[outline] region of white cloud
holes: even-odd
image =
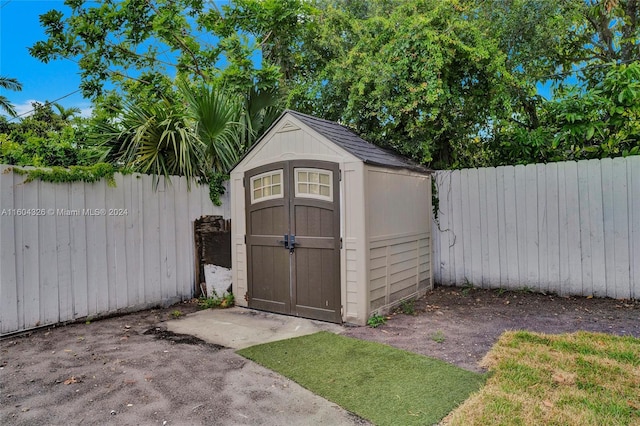
[[[32,104],[36,102],[42,104],[46,103],[43,101],[30,99],[18,104],[14,104],[15,111],[20,118],[24,118],[30,116],[33,112],[34,109]],[[66,108],[75,107],[81,109],[80,116],[84,118],[90,117],[93,111],[93,107],[90,103],[82,102],[84,103],[73,105],[62,105]],[[7,119],[11,119],[7,114],[2,113]]]
[[[36,102],[40,103],[44,103],[43,101],[31,100],[26,100],[19,104],[14,104],[14,107],[18,116],[21,118],[28,117],[33,111],[33,107],[32,103]]]
[[[93,106],[89,105],[90,106],[79,106],[79,107],[81,110],[80,116],[84,118],[87,118],[91,116],[93,111]]]

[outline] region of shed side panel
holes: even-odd
[[[348,322],[358,324],[365,324],[368,318],[367,293],[367,265],[365,238],[365,198],[363,166],[362,162],[345,163],[343,170],[344,197],[343,208],[344,217],[343,222],[344,235],[343,246],[345,263],[343,280],[346,288],[345,311],[344,319]]]
[[[369,283],[368,281],[369,310],[384,309],[404,299],[416,296],[432,287],[431,271],[431,196],[430,177],[407,171],[366,166],[366,216],[368,244]]]

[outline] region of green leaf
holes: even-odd
[[[586,140],[591,140],[593,137],[595,132],[595,128],[594,126],[590,126],[587,128],[586,135]]]

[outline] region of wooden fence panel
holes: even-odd
[[[153,188],[153,177],[144,175],[115,175],[116,187],[107,186],[107,182],[55,184],[37,181],[25,182],[25,177],[11,171],[11,166],[0,165],[0,333],[5,334],[76,319],[176,302],[194,296],[195,264],[193,222],[202,216],[216,214],[229,218],[228,196],[223,196],[223,207],[217,207],[209,200],[209,188],[193,184],[188,192],[185,178],[172,177],[170,183],[160,179],[157,192]]]
[[[434,258],[438,261],[433,271],[436,283],[463,285],[469,283],[481,287],[519,289],[526,288],[563,294],[604,296],[618,298],[636,298],[640,296],[640,156],[634,157],[559,163],[435,172],[435,181],[438,188],[440,222],[434,221]]]

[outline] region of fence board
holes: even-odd
[[[454,266],[455,275],[454,276],[455,282],[461,285],[465,284],[464,249],[464,231],[462,227],[462,199],[461,176],[461,171],[454,171],[452,174],[451,186],[452,206],[452,212],[453,224],[452,228],[454,233],[455,242],[452,246],[454,251],[454,258],[456,262]]]
[[[588,209],[589,211],[589,220],[588,231],[591,242],[591,262],[592,278],[591,287],[583,287],[583,291],[585,295],[602,295],[606,294],[606,284],[605,252],[604,231],[603,204],[602,181],[602,176],[600,164],[600,160],[588,160],[587,167],[589,203]]]
[[[526,215],[525,227],[526,231],[525,244],[527,256],[526,257],[526,279],[525,281],[527,286],[532,289],[539,290],[539,262],[538,249],[539,245],[538,226],[538,196],[537,173],[535,164],[526,165],[524,172],[526,184],[524,188]]]
[[[540,291],[544,292],[548,291],[549,272],[548,269],[548,229],[547,206],[547,190],[545,168],[543,164],[536,164],[536,170],[537,192],[537,220],[538,248],[538,282],[536,288]]]
[[[12,302],[18,299],[18,292],[16,264],[16,245],[14,229],[13,201],[14,195],[13,186],[13,182],[8,179],[2,179],[0,182],[0,247],[10,247],[10,250],[2,250],[0,253],[0,276],[5,283],[0,289],[0,334],[19,327],[18,305]],[[0,168],[0,176],[3,174],[4,170]]]
[[[463,255],[462,272],[466,281],[472,282],[473,277],[472,274],[473,263],[472,252],[472,238],[471,229],[473,225],[471,222],[471,214],[470,195],[471,169],[460,170],[461,194],[461,221],[458,228],[458,234],[463,243]]]
[[[590,230],[591,224],[590,197],[589,186],[588,165],[581,163],[577,170],[578,177],[579,215],[580,240],[582,257],[581,261],[582,285],[579,294],[586,293],[591,295],[593,285],[592,270],[593,266]]]
[[[129,249],[126,243],[126,214],[129,210],[126,210],[125,195],[124,176],[120,174],[114,175],[116,187],[109,188],[107,202],[107,222],[113,226],[114,237],[115,261],[115,273],[116,283],[124,282],[128,284],[127,273],[128,263],[130,262],[129,253]],[[122,309],[132,305],[128,299],[128,286],[115,284],[116,292],[116,309]]]
[[[228,207],[216,207],[209,201],[208,188],[193,184],[188,193],[185,178],[173,178],[174,185],[164,187],[162,179],[158,187],[164,192],[153,191],[152,177],[140,175],[115,175],[116,187],[108,187],[105,181],[94,183],[51,184],[38,181],[24,183],[24,176],[12,173],[9,166],[0,166],[0,210],[25,211],[32,208],[38,215],[0,216],[0,333],[4,334],[69,320],[171,302],[192,297],[195,286],[193,220],[204,215],[215,214],[221,215],[229,211]]]
[[[561,294],[565,294],[568,287],[569,279],[569,245],[568,241],[569,215],[567,204],[567,187],[566,164],[558,164],[558,190],[559,198],[558,202],[559,226],[559,275]]]
[[[486,169],[485,175],[486,199],[487,233],[487,246],[488,264],[483,264],[483,275],[485,278],[482,285],[489,287],[491,282],[501,282],[501,272],[499,242],[498,212],[496,179],[496,169]]]
[[[15,250],[22,247],[24,269],[22,273],[23,278],[24,298],[22,302],[24,314],[24,324],[32,326],[36,324],[40,324],[40,271],[38,251],[39,233],[39,228],[38,223],[32,223],[27,220],[19,220],[15,217],[14,221],[15,227],[22,226],[23,241],[16,241]],[[21,208],[26,209],[38,209],[38,198],[40,182],[33,182],[27,185],[20,183],[14,184],[14,191],[23,191],[23,204],[15,206],[16,210]],[[2,174],[0,179],[10,176]],[[6,245],[0,248],[6,250]],[[25,179],[17,178],[21,182]],[[0,277],[4,282],[4,278]]]
[[[506,229],[505,200],[505,178],[504,173],[505,167],[498,167],[496,170],[496,193],[497,191],[496,203],[498,215],[499,248],[500,268],[500,281],[498,285],[500,287],[507,287],[509,282],[508,275],[508,269]]]
[[[605,295],[610,295],[614,298],[616,293],[615,282],[615,252],[614,229],[614,219],[613,192],[614,188],[613,175],[613,162],[610,158],[601,160],[602,180],[603,202],[603,214],[604,218],[603,222],[604,230],[605,252],[605,273],[606,277],[605,284]]]
[[[517,285],[520,281],[519,243],[518,243],[519,231],[517,221],[517,189],[515,175],[515,168],[511,167],[505,167],[503,171],[505,179],[505,199],[504,203],[505,209],[505,230],[507,249],[506,259],[508,271],[508,277],[507,281],[509,286]]]
[[[629,194],[628,198],[630,201],[629,205],[630,217],[630,252],[631,264],[630,273],[631,297],[635,299],[640,298],[640,156],[635,156],[627,158],[627,170],[629,182]]]
[[[446,232],[446,238],[441,238],[441,244],[445,244],[440,253],[441,261],[440,268],[445,271],[445,276],[448,284],[455,282],[455,257],[454,255],[456,236],[453,219],[453,202],[451,198],[453,172],[447,171],[443,180],[446,204],[439,209],[445,213],[446,224],[442,225],[438,233]]]
[[[478,169],[478,183],[479,191],[478,195],[479,203],[479,209],[481,237],[478,243],[481,249],[480,270],[480,285],[484,286],[484,271],[489,271],[489,261],[490,257],[489,248],[489,233],[487,201],[487,195],[486,190],[487,186],[486,181],[487,177],[487,173],[486,169]]]
[[[175,255],[176,263],[177,295],[183,294],[188,291],[193,282],[192,274],[194,262],[188,255],[189,251],[185,250],[177,250]],[[191,230],[190,223],[186,221],[175,221],[175,247],[187,247],[194,244],[192,235],[193,231]],[[177,214],[183,206],[187,205],[188,195],[186,184],[186,177],[174,178],[174,196],[173,200],[174,206],[174,214]]]
[[[71,276],[71,238],[70,219],[72,212],[69,208],[70,202],[69,194],[70,190],[70,185],[52,185],[55,202],[56,214],[52,216],[55,222],[56,236],[56,264],[58,273],[56,279],[58,290],[58,320],[64,320],[69,318],[73,318],[73,292]]]
[[[447,189],[447,197],[440,196],[440,211],[450,212],[448,226],[455,238],[433,238],[434,250],[441,265],[434,270],[436,281],[462,285],[470,278],[476,286],[515,288],[527,287],[564,294],[593,295],[621,298],[638,297],[640,291],[640,239],[640,157],[636,157],[491,168],[450,172],[436,172],[436,184]],[[449,187],[440,177],[452,175]],[[441,228],[434,228],[434,234],[445,232]]]
[[[143,176],[143,209],[144,213],[143,232],[143,246],[145,277],[145,297],[154,300],[162,300],[161,276],[162,264],[162,253],[160,245],[160,216],[159,218],[161,193],[154,193],[151,187],[153,178],[150,176]]]
[[[613,161],[613,180],[615,184],[613,196],[614,217],[615,275],[616,298],[629,298],[631,293],[630,288],[629,273],[630,269],[629,246],[629,229],[628,194],[627,190],[628,184],[626,170],[626,162],[624,158],[615,158]]]
[[[547,258],[548,280],[546,285],[541,285],[541,289],[548,291],[554,291],[558,292],[561,285],[560,276],[560,214],[558,201],[559,197],[559,186],[558,181],[559,177],[558,170],[558,166],[555,162],[546,166],[546,190],[546,206],[547,228]]]
[[[80,318],[88,315],[88,288],[87,284],[88,280],[87,269],[87,244],[86,221],[83,215],[78,215],[70,217],[71,239],[71,255],[72,259],[71,270],[71,279],[73,290],[73,318]],[[71,184],[70,206],[71,210],[81,210],[86,207],[85,198],[85,184],[81,182],[76,182]]]
[[[565,172],[566,192],[565,194],[567,206],[567,221],[568,225],[567,234],[567,242],[568,273],[567,294],[582,294],[582,278],[580,234],[580,212],[579,205],[577,162],[569,162],[565,164]]]
[[[479,183],[478,169],[470,169],[468,174],[469,188],[469,206],[470,226],[468,230],[465,230],[464,236],[469,242],[471,261],[470,275],[468,276],[471,283],[475,283],[482,284],[482,235],[481,218],[482,212],[480,206]]]
[[[528,286],[527,279],[527,208],[526,204],[527,196],[531,196],[526,191],[526,183],[525,166],[521,165],[517,165],[514,170],[515,190],[515,215],[514,220],[516,232],[517,248],[519,255],[515,258],[518,272],[515,279],[524,286]]]
[[[25,320],[25,306],[24,302],[25,298],[24,271],[25,267],[24,258],[24,250],[18,250],[18,247],[24,247],[23,227],[12,217],[9,223],[14,230],[15,264],[15,283],[17,287],[16,293],[18,302],[17,311],[17,318],[18,328],[23,328]],[[5,189],[13,194],[12,200],[13,206],[18,205],[22,206],[24,198],[24,191],[13,189],[17,179],[23,180],[22,178],[14,175],[11,179],[6,179],[4,182],[10,186],[2,189],[3,193]],[[5,247],[1,243],[0,247]],[[3,273],[0,273],[0,277],[2,277]],[[2,170],[1,165],[0,170]]]
[[[41,216],[35,216],[25,217],[23,220],[30,223],[39,223],[38,245],[37,245],[41,284],[40,289],[40,316],[43,324],[51,324],[59,321],[58,309],[59,293],[59,287],[57,284],[57,277],[58,271],[56,247],[57,246],[56,217],[54,214],[48,214]],[[42,205],[51,206],[55,206],[55,188],[53,184],[43,183],[40,188],[39,199]]]

